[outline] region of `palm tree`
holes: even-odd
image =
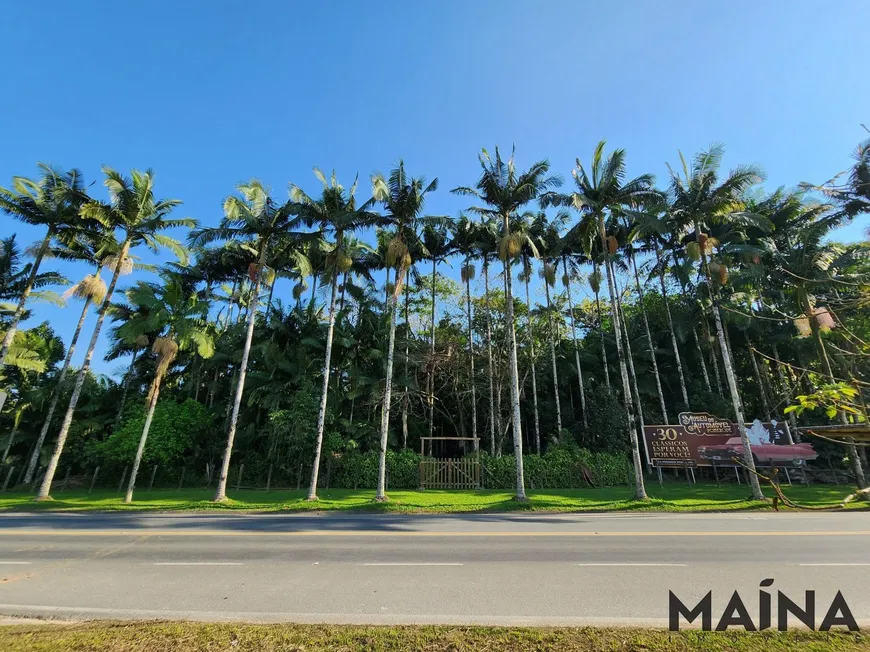
[[[187,262],[187,251],[177,241],[161,232],[172,228],[196,226],[196,221],[189,218],[169,219],[168,214],[182,202],[174,199],[156,200],[153,193],[154,171],[132,171],[130,179],[107,167],[102,167],[106,178],[104,182],[109,194],[109,202],[105,203],[92,200],[82,205],[80,212],[85,219],[94,220],[107,230],[119,230],[122,236],[117,246],[119,264],[115,264],[111,280],[97,315],[97,321],[82,365],[79,370],[70,401],[59,432],[53,453],[37,496],[37,500],[49,500],[51,486],[98,339],[116,284],[131,250],[143,243],[155,252],[167,247],[183,262]]]
[[[332,232],[333,240],[325,257],[324,277],[330,282],[330,294],[326,343],[322,376],[322,385],[315,443],[315,452],[307,501],[317,501],[317,488],[324,431],[325,427],[334,330],[335,326],[338,279],[342,274],[347,275],[353,264],[354,245],[358,245],[351,236],[354,230],[377,225],[381,217],[369,210],[374,202],[372,198],[357,208],[355,197],[356,179],[348,191],[337,182],[334,171],[329,181],[317,167],[313,172],[323,185],[321,197],[316,201],[295,185],[291,186],[291,198],[300,204],[300,217],[309,227],[316,225],[323,232]]]
[[[472,308],[470,284],[476,274],[476,270],[472,260],[478,250],[478,226],[464,215],[460,215],[460,220],[455,224],[451,248],[462,255],[464,260],[460,272],[460,277],[465,286],[465,295],[467,326],[468,330],[467,337],[469,372],[469,383],[471,394],[472,422],[472,437],[478,438],[476,385],[474,357],[474,339],[472,323]],[[475,441],[475,450],[477,450],[477,441]]]
[[[485,203],[487,207],[475,207],[471,209],[479,214],[499,219],[503,225],[499,253],[505,268],[505,327],[508,333],[510,388],[512,406],[514,451],[516,462],[516,500],[526,500],[522,455],[522,439],[516,337],[513,306],[511,262],[519,253],[521,246],[520,239],[511,232],[511,224],[522,207],[533,201],[545,198],[550,191],[561,184],[561,178],[555,175],[548,176],[549,165],[547,161],[537,161],[526,172],[518,173],[515,166],[513,152],[507,161],[503,160],[497,147],[494,158],[484,149],[479,156],[482,173],[475,188],[461,187],[454,189],[455,193],[474,196]]]
[[[426,255],[432,262],[430,332],[430,356],[427,376],[429,411],[428,433],[431,438],[434,433],[434,422],[435,400],[434,392],[436,329],[436,294],[437,264],[445,260],[453,253],[447,224],[425,225],[422,234],[422,244],[427,253]]]
[[[146,418],[134,459],[124,501],[129,504],[132,500],[137,476],[159,395],[162,381],[180,351],[196,349],[197,354],[203,358],[210,358],[214,352],[214,341],[207,321],[208,303],[200,300],[196,292],[186,287],[180,274],[164,270],[162,274],[162,284],[139,282],[125,294],[132,306],[142,306],[142,310],[137,311],[138,318],[134,317],[119,328],[119,334],[130,340],[142,335],[156,336],[151,350],[156,354],[156,367],[146,401],[147,407]]]
[[[671,343],[678,374],[683,402],[686,410],[691,410],[690,406],[682,361],[673,320],[665,279],[667,264],[661,253],[662,242],[663,238],[672,233],[669,215],[666,211],[653,209],[639,213],[633,213],[634,222],[632,237],[638,238],[643,243],[647,251],[652,250],[655,255],[655,264],[651,273],[658,277],[670,335]]]
[[[625,182],[625,150],[617,149],[604,158],[605,142],[601,140],[594,151],[589,175],[578,159],[573,175],[576,187],[574,194],[561,196],[556,202],[566,205],[573,205],[582,215],[580,223],[574,227],[575,234],[571,236],[591,244],[593,232],[597,230],[599,247],[602,254],[610,299],[612,320],[622,383],[624,405],[627,413],[635,476],[635,499],[643,501],[646,497],[633,401],[623,345],[623,326],[618,306],[614,275],[610,257],[616,252],[617,244],[614,236],[608,236],[605,223],[605,214],[620,210],[627,206],[636,205],[655,196],[652,175],[646,174]]]
[[[798,310],[808,324],[817,348],[823,372],[829,383],[836,382],[830,359],[822,332],[829,329],[831,314],[828,308],[819,305],[826,293],[835,292],[837,287],[847,288],[855,281],[837,272],[839,267],[847,266],[852,254],[844,245],[826,241],[831,230],[841,225],[845,216],[842,211],[827,212],[828,206],[808,205],[798,214],[791,228],[776,234],[776,242],[771,241],[773,263],[778,272],[776,276],[792,296]],[[866,478],[855,443],[847,443],[847,451],[859,490],[867,486]],[[845,413],[840,412],[839,417],[844,424],[848,423]]]
[[[571,280],[579,275],[578,259],[583,255],[583,250],[577,247],[575,243],[563,238],[559,246],[563,267],[562,283],[566,290],[569,310],[571,317],[571,325],[575,359],[581,402],[581,412],[584,429],[588,427],[586,398],[580,359],[574,307],[571,291]]]
[[[495,381],[492,344],[492,313],[490,299],[489,272],[490,262],[498,250],[498,233],[499,227],[494,219],[488,218],[479,224],[478,239],[478,252],[482,259],[482,266],[484,278],[484,297],[486,317],[485,344],[487,351],[489,420],[490,442],[490,455],[496,455],[496,432],[500,430],[500,414],[496,414],[494,396],[495,390],[494,385]]]
[[[38,163],[42,175],[38,182],[22,177],[13,177],[13,189],[0,188],[0,209],[27,224],[46,227],[46,233],[35,254],[28,278],[21,290],[17,306],[0,345],[0,368],[4,364],[19,322],[24,312],[27,301],[37,279],[41,263],[54,239],[68,239],[92,224],[79,216],[79,208],[86,199],[81,172],[74,169],[65,173],[54,169],[43,163]]]
[[[223,204],[224,216],[219,227],[202,229],[192,232],[190,239],[191,246],[202,246],[210,242],[221,240],[233,240],[242,242],[244,248],[254,256],[254,261],[248,266],[248,275],[253,285],[247,316],[245,341],[238,372],[220,475],[214,501],[219,502],[226,500],[226,486],[252,343],[259,298],[265,272],[274,248],[284,241],[298,235],[296,231],[301,222],[298,216],[300,206],[291,200],[279,205],[271,196],[267,188],[257,179],[237,186],[238,195],[230,195]]]
[[[728,222],[738,225],[742,223],[760,226],[762,217],[741,212],[743,207],[741,196],[747,189],[761,181],[761,172],[752,166],[737,167],[720,183],[718,173],[724,149],[721,145],[715,145],[696,155],[690,168],[681,154],[682,176],[669,167],[671,179],[671,210],[677,223],[694,230],[694,238],[687,250],[692,258],[696,256],[700,259],[701,273],[709,296],[726,378],[739,432],[743,443],[745,463],[752,472],[755,468],[733,366],[723,327],[717,294],[714,290],[712,275],[708,259],[713,243],[707,234],[712,226]],[[760,500],[764,499],[757,477],[750,472],[750,482],[754,499]],[[717,265],[717,270],[725,269]]]
[[[24,483],[30,484],[37,466],[42,446],[52,422],[54,415],[80,334],[91,305],[100,304],[105,297],[107,288],[99,273],[103,260],[110,267],[118,262],[104,249],[114,239],[85,238],[77,239],[64,246],[59,247],[48,253],[62,259],[83,261],[96,266],[94,273],[88,274],[64,293],[66,300],[72,297],[85,301],[72,338],[67,348],[66,355],[50,400],[49,408],[47,412],[24,477]],[[127,265],[131,270],[133,265]]]
[[[848,178],[845,183],[838,184],[837,179],[844,174],[844,171],[820,186],[804,183],[800,185],[805,189],[818,191],[831,200],[839,207],[836,217],[850,219],[860,214],[870,213],[870,139],[860,142],[852,156],[855,162],[848,171]]]
[[[542,212],[539,216],[528,212],[516,225],[516,232],[520,234],[521,244],[520,256],[521,260],[521,271],[517,278],[524,283],[525,289],[527,313],[527,324],[530,366],[532,386],[533,421],[535,432],[535,450],[539,455],[541,451],[540,423],[538,399],[535,339],[533,324],[533,313],[530,298],[530,290],[529,286],[533,271],[532,258],[538,258],[539,254],[536,242],[540,240],[543,228],[546,224],[546,217]]]
[[[609,390],[611,386],[611,382],[609,366],[609,361],[606,348],[603,321],[603,316],[600,299],[601,282],[602,280],[599,261],[600,253],[592,253],[591,245],[585,250],[589,252],[592,258],[593,270],[588,279],[589,285],[595,297],[597,329],[599,334],[600,350],[606,386]]]
[[[555,288],[557,268],[560,252],[561,239],[560,230],[568,218],[567,213],[562,211],[548,222],[545,214],[541,213],[538,218],[541,225],[541,231],[540,240],[543,252],[543,264],[539,274],[544,283],[548,326],[548,337],[550,347],[556,411],[557,427],[556,441],[561,438],[562,422],[561,403],[559,393],[559,379],[555,344],[556,336],[553,315],[553,308],[550,295],[550,289]]]
[[[646,307],[644,291],[641,283],[635,256],[633,233],[636,219],[633,222],[633,216],[627,211],[623,211],[622,216],[625,220],[625,241],[623,245],[623,249],[627,258],[627,263],[635,281],[635,288],[638,294],[638,303],[640,304],[648,352],[652,363],[653,373],[663,421],[664,425],[670,423],[667,411],[655,348],[650,328]]]
[[[421,216],[427,194],[437,189],[438,183],[437,178],[427,185],[423,177],[407,177],[403,163],[401,159],[387,179],[379,173],[372,176],[373,196],[376,201],[382,204],[387,212],[385,216],[387,222],[396,232],[387,245],[386,262],[389,267],[396,267],[394,288],[388,300],[389,336],[380,435],[378,482],[375,500],[381,502],[388,500],[385,493],[386,475],[386,459],[391,401],[395,340],[397,302],[403,291],[406,274],[413,263],[410,246],[414,244],[420,228],[427,224],[435,224],[442,220]]]

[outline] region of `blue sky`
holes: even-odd
[[[358,171],[362,180],[404,158],[410,174],[440,178],[441,187],[428,204],[429,212],[455,215],[469,200],[448,193],[456,185],[472,185],[478,176],[477,152],[483,147],[516,145],[520,166],[544,157],[568,180],[576,156],[586,161],[599,138],[628,151],[629,173],[654,172],[664,183],[665,163],[720,140],[728,146],[726,164],[759,163],[768,173],[768,187],[823,181],[850,165],[849,153],[866,135],[859,123],[870,123],[870,86],[866,82],[865,28],[870,22],[870,3],[860,0],[820,3],[807,0],[700,2],[686,0],[613,2],[475,0],[424,2],[284,2],[166,1],[106,3],[85,0],[75,3],[7,3],[0,52],[6,73],[5,96],[0,106],[0,185],[15,175],[34,175],[36,160],[80,169],[99,185],[102,163],[120,169],[155,168],[157,195],[185,200],[178,213],[213,225],[220,219],[222,198],[239,182],[257,176],[284,198],[289,180],[317,192],[311,166],[334,169],[348,185]],[[70,336],[79,307],[68,309],[36,307],[33,322],[49,319],[63,337]],[[23,243],[35,241],[41,234],[0,215],[0,236],[18,232]],[[843,229],[841,239],[859,239],[867,221]],[[73,279],[85,274],[84,268],[61,266]],[[95,363],[97,371],[116,372],[118,364]]]

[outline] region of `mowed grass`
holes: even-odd
[[[130,623],[32,624],[0,627],[0,650],[15,651],[188,652],[227,650],[242,652],[254,650],[312,651],[388,651],[425,650],[429,652],[476,650],[521,652],[534,651],[616,651],[625,650],[675,652],[690,650],[755,652],[759,651],[870,651],[870,638],[860,633],[833,632],[827,633],[805,631],[780,633],[716,632],[589,628],[504,628],[421,626],[391,627],[281,624],[269,625],[182,623]]]
[[[56,491],[51,502],[35,502],[31,494],[12,491],[0,495],[0,511],[30,511],[45,510],[68,511],[164,510],[169,511],[193,510],[298,511],[325,510],[350,510],[375,512],[448,513],[525,511],[579,512],[586,511],[644,511],[699,512],[772,509],[770,503],[751,500],[746,485],[721,486],[699,484],[692,487],[677,483],[648,486],[650,500],[634,501],[632,488],[626,486],[582,489],[529,491],[529,501],[523,503],[513,500],[512,492],[492,490],[468,491],[429,490],[388,492],[389,502],[374,503],[374,490],[320,490],[318,502],[306,502],[306,491],[284,490],[229,490],[229,501],[213,503],[213,490],[202,489],[137,491],[133,504],[124,505],[122,495],[113,490],[96,490],[89,497],[86,491]],[[852,490],[845,486],[810,485],[783,488],[788,497],[802,505],[835,508]],[[849,504],[849,509],[868,509],[866,501]],[[772,489],[765,492],[772,497]]]

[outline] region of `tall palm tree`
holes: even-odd
[[[0,209],[27,224],[46,227],[46,233],[35,254],[28,278],[21,291],[15,311],[0,344],[0,368],[4,364],[19,322],[24,312],[27,301],[38,275],[41,263],[54,239],[69,239],[85,228],[96,226],[79,215],[79,208],[86,199],[81,171],[74,169],[64,173],[43,163],[38,163],[42,177],[37,181],[21,177],[14,177],[11,189],[0,187]]]
[[[436,331],[436,293],[437,265],[447,259],[453,252],[449,233],[448,224],[426,225],[422,232],[422,244],[426,251],[428,258],[432,261],[430,332],[430,351],[427,378],[427,390],[429,407],[428,424],[428,433],[431,438],[434,433],[435,394],[434,390]]]
[[[568,219],[567,212],[561,211],[552,220],[548,221],[545,214],[540,213],[538,219],[541,224],[541,234],[539,239],[542,251],[542,267],[539,273],[544,283],[548,328],[548,336],[550,348],[553,379],[553,387],[556,410],[557,429],[556,440],[560,441],[562,430],[562,419],[561,402],[559,394],[559,380],[556,350],[556,329],[554,323],[554,312],[549,289],[555,288],[557,267],[561,251],[561,229]]]
[[[644,174],[630,181],[625,180],[625,151],[621,149],[614,150],[605,159],[604,154],[605,141],[600,141],[594,152],[589,174],[578,159],[573,173],[576,189],[572,194],[559,197],[556,203],[574,206],[581,214],[581,221],[574,229],[574,237],[591,244],[594,240],[593,233],[597,232],[598,246],[603,254],[602,263],[605,269],[610,299],[612,320],[622,383],[623,399],[627,414],[635,475],[635,499],[642,500],[647,498],[644,484],[635,413],[628,373],[626,357],[623,347],[623,326],[618,306],[614,276],[610,257],[616,253],[617,245],[615,238],[607,234],[605,219],[607,214],[641,202],[655,196],[652,175]]]
[[[54,416],[77,343],[86,318],[91,306],[102,302],[105,297],[107,290],[105,283],[100,275],[100,270],[103,263],[110,267],[119,262],[111,254],[111,246],[115,244],[114,238],[104,238],[85,237],[76,239],[65,245],[61,245],[48,254],[64,259],[82,261],[97,267],[92,274],[88,274],[64,293],[66,300],[72,297],[82,300],[84,304],[72,338],[67,348],[66,354],[39,434],[24,477],[24,483],[30,484],[37,466],[41,450]],[[133,265],[128,263],[124,266],[131,270]]]
[[[603,316],[600,299],[600,294],[602,277],[599,264],[600,253],[592,253],[592,244],[585,250],[589,252],[592,258],[593,270],[588,279],[589,285],[595,297],[596,313],[596,324],[599,335],[600,350],[606,387],[610,389],[611,385],[611,381],[608,356],[605,341],[605,336],[603,324]]]
[[[461,187],[452,190],[458,194],[475,196],[487,205],[471,208],[477,213],[499,219],[502,225],[502,236],[499,253],[505,267],[505,327],[508,333],[509,365],[514,447],[516,462],[516,500],[526,500],[522,455],[522,439],[516,337],[513,306],[511,262],[520,252],[520,239],[512,234],[511,225],[522,207],[533,201],[545,199],[552,189],[561,185],[561,178],[556,175],[549,175],[549,164],[546,160],[536,162],[525,172],[517,172],[513,152],[508,160],[503,160],[497,147],[493,158],[484,148],[479,156],[482,173],[475,188]]]
[[[754,472],[755,468],[730,352],[726,340],[716,292],[708,259],[713,243],[707,234],[714,225],[724,223],[762,225],[760,216],[742,212],[743,204],[740,198],[746,190],[762,180],[761,172],[756,168],[749,166],[739,167],[732,171],[720,183],[719,170],[724,149],[721,145],[714,145],[696,155],[690,167],[680,153],[682,175],[669,167],[670,177],[671,210],[677,223],[693,230],[694,237],[687,249],[693,259],[696,255],[700,260],[701,272],[710,301],[727,383],[744,449],[745,465]],[[750,482],[754,499],[760,500],[764,499],[757,477],[750,472]]]
[[[248,275],[253,285],[247,316],[245,341],[238,372],[221,469],[214,500],[218,502],[226,500],[226,487],[242,396],[244,389],[257,312],[257,306],[263,282],[265,268],[270,262],[276,246],[283,246],[286,239],[296,239],[301,221],[298,215],[300,206],[291,200],[280,204],[270,196],[269,191],[259,180],[254,179],[237,187],[238,195],[231,195],[224,200],[224,217],[218,227],[195,230],[189,239],[192,246],[201,246],[219,240],[233,240],[241,242],[244,248],[252,254],[254,262],[248,266]]]
[[[566,238],[563,238],[559,246],[563,269],[562,283],[566,291],[571,321],[572,336],[581,403],[581,414],[584,428],[588,428],[586,396],[580,359],[574,305],[571,290],[571,281],[579,276],[579,261],[585,252]]]
[[[463,264],[460,271],[460,277],[465,286],[465,295],[467,326],[467,339],[469,374],[469,387],[471,394],[472,424],[472,436],[476,439],[478,435],[477,420],[477,401],[474,356],[474,333],[472,323],[472,312],[471,289],[470,284],[476,274],[476,269],[472,261],[477,252],[479,246],[478,239],[479,227],[465,215],[461,215],[454,227],[454,231],[451,248],[463,256]],[[475,446],[477,451],[477,440]]]
[[[535,450],[539,455],[541,451],[540,419],[538,399],[535,336],[533,324],[533,312],[530,297],[530,282],[533,276],[532,258],[539,258],[539,251],[536,243],[539,243],[543,228],[546,224],[546,216],[541,212],[539,216],[533,213],[527,213],[516,223],[515,232],[520,234],[520,255],[521,269],[518,279],[524,283],[526,299],[529,358],[532,386],[532,400]]]
[[[686,411],[691,410],[690,405],[684,371],[675,328],[665,279],[667,264],[661,253],[664,238],[673,235],[668,213],[664,209],[667,202],[661,202],[664,206],[653,205],[651,209],[638,213],[633,213],[634,222],[632,237],[637,238],[643,245],[646,251],[652,250],[655,255],[655,264],[650,274],[655,274],[658,278],[666,315],[672,350],[678,373],[682,398]]]
[[[335,329],[338,280],[341,275],[349,272],[353,264],[353,246],[359,244],[351,237],[354,230],[378,225],[382,221],[379,215],[369,210],[375,201],[371,199],[357,207],[355,197],[357,183],[356,178],[348,191],[337,181],[334,172],[328,181],[322,171],[315,167],[313,172],[323,186],[319,199],[313,199],[297,186],[291,186],[291,198],[300,204],[300,216],[307,226],[316,226],[325,234],[330,232],[334,241],[327,245],[328,250],[325,256],[324,278],[329,280],[330,290],[326,343],[322,376],[322,385],[315,442],[315,452],[307,501],[317,501],[317,488],[324,431],[325,427],[334,330]]]
[[[143,306],[143,310],[137,312],[138,317],[128,321],[119,328],[119,334],[129,339],[144,335],[154,336],[152,350],[156,356],[156,367],[146,400],[147,408],[145,421],[131,470],[124,502],[129,504],[132,500],[138,472],[164,377],[174,362],[179,352],[194,349],[201,358],[210,358],[214,352],[214,341],[207,321],[208,303],[200,300],[196,291],[185,286],[181,274],[163,270],[161,283],[140,282],[126,292],[129,303],[134,306]]]
[[[500,430],[500,417],[495,408],[495,380],[492,341],[492,313],[490,299],[489,270],[490,263],[498,250],[498,233],[499,227],[495,219],[489,218],[479,223],[478,240],[478,253],[482,260],[482,267],[484,278],[484,299],[486,316],[485,343],[487,352],[488,393],[490,444],[490,455],[496,455],[496,432]]]
[[[838,272],[840,268],[853,253],[841,244],[827,241],[830,231],[844,223],[844,211],[827,212],[828,206],[808,205],[797,217],[791,229],[784,229],[771,241],[773,265],[778,272],[777,277],[791,296],[797,309],[808,324],[817,349],[823,373],[829,382],[837,382],[822,332],[829,328],[822,324],[831,320],[829,308],[820,306],[825,296],[837,291],[837,287],[848,288],[856,280]],[[847,452],[859,490],[865,488],[868,484],[855,443],[847,443]],[[838,416],[844,424],[848,422],[845,413],[840,412]]]
[[[378,482],[375,500],[381,502],[388,500],[385,493],[386,479],[386,454],[388,439],[395,343],[396,317],[397,302],[404,289],[405,277],[412,264],[411,246],[415,243],[420,228],[426,224],[438,223],[438,219],[421,217],[427,194],[437,189],[438,178],[427,184],[423,177],[408,177],[405,171],[404,162],[400,160],[387,179],[379,173],[372,176],[373,197],[386,209],[385,219],[396,232],[387,246],[386,259],[387,265],[396,269],[394,287],[388,301],[389,336],[380,435]]]
[[[658,363],[646,308],[645,294],[641,282],[635,255],[634,238],[634,230],[637,218],[629,211],[622,211],[615,214],[617,218],[621,217],[625,220],[623,233],[625,237],[623,248],[629,269],[633,276],[640,306],[646,339],[647,349],[652,365],[663,423],[669,425],[667,410]]]
[[[69,404],[57,438],[54,450],[37,496],[37,500],[50,500],[50,489],[92,358],[110,302],[125,261],[133,248],[144,244],[154,251],[164,248],[169,249],[184,263],[187,259],[187,251],[174,239],[161,233],[167,229],[196,226],[196,221],[189,218],[169,219],[168,214],[182,202],[174,199],[156,200],[153,192],[154,174],[150,169],[144,172],[133,170],[129,179],[105,165],[102,170],[106,177],[104,183],[109,193],[109,202],[89,201],[81,207],[80,212],[85,219],[94,220],[108,231],[114,230],[120,232],[121,236],[117,246],[119,264],[115,264],[111,280],[97,315],[97,321],[82,365],[79,370]]]

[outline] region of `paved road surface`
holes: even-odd
[[[674,515],[669,514],[557,515],[389,515],[87,514],[0,514],[0,615],[72,618],[175,618],[221,620],[372,623],[666,625],[668,589],[690,605],[712,589],[716,619],[735,588],[756,615],[759,582],[767,578],[793,599],[800,599],[807,588],[816,590],[819,623],[836,591],[841,590],[859,623],[870,626],[870,513],[818,513]]]

